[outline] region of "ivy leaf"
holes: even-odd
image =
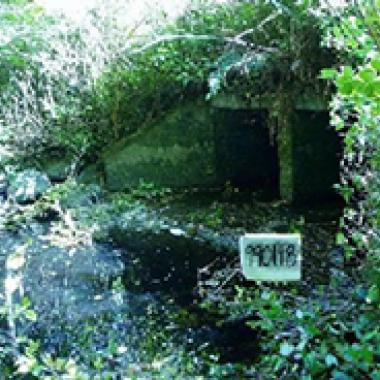
[[[320,361],[316,352],[312,351],[307,354],[306,354],[304,358],[305,366],[307,369],[311,374],[313,378],[317,378],[318,374],[322,373],[325,369],[325,368],[324,364]]]
[[[27,297],[23,297],[21,301],[21,305],[26,308],[29,308],[31,303],[30,302],[29,298]]]
[[[341,76],[337,79],[336,83],[338,87],[339,91],[342,95],[351,95],[353,88],[352,80],[347,80],[347,78]]]
[[[345,242],[345,237],[343,233],[342,232],[338,232],[336,235],[336,244],[341,245],[343,245]]]

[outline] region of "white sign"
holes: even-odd
[[[301,278],[301,238],[300,234],[275,234],[246,234],[240,238],[239,244],[240,248],[240,259],[243,274],[247,280],[263,281],[299,281]]]

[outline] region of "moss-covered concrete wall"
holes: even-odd
[[[147,127],[143,128],[133,135],[109,147],[103,155],[106,186],[111,190],[122,190],[128,187],[137,185],[142,180],[154,183],[158,185],[182,186],[203,185],[212,185],[216,182],[214,129],[212,123],[212,109],[201,102],[184,105],[167,114],[163,119]]]
[[[111,146],[104,152],[102,162],[105,174],[105,184],[108,189],[115,191],[138,185],[141,180],[159,185],[178,187],[223,185],[227,180],[237,185],[248,185],[258,188],[274,189],[278,189],[282,198],[291,201],[308,200],[328,197],[334,194],[333,185],[339,181],[339,159],[340,145],[335,131],[329,128],[329,117],[328,112],[296,110],[290,119],[288,127],[281,129],[277,140],[278,145],[270,143],[265,111],[242,109],[230,109],[213,107],[202,101],[185,103],[168,113],[163,118],[140,130],[133,135]]]
[[[262,112],[245,110],[237,111],[213,108],[208,104],[200,101],[185,104],[168,113],[162,120],[156,122],[108,148],[103,155],[103,164],[105,172],[105,184],[109,190],[120,190],[136,185],[142,180],[160,185],[179,187],[184,186],[205,186],[222,185],[228,181],[241,185],[262,184],[277,177],[276,148],[269,144],[269,133],[265,126]],[[277,185],[271,182],[272,187]]]

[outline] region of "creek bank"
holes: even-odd
[[[145,245],[144,249],[151,248],[153,252],[158,246],[149,246],[149,240],[159,245],[160,235],[162,235],[162,248],[165,247],[165,237],[174,241],[188,240],[201,245],[207,252],[207,247],[211,248],[224,263],[238,260],[238,241],[240,236],[248,232],[267,233],[280,232],[300,232],[303,236],[303,285],[310,289],[316,282],[324,283],[328,282],[328,268],[340,267],[343,254],[340,250],[335,249],[335,235],[338,229],[338,221],[341,209],[339,204],[333,204],[317,205],[313,208],[294,208],[284,202],[272,201],[262,201],[255,199],[255,193],[247,192],[233,195],[227,200],[221,191],[202,193],[184,193],[164,204],[159,204],[152,202],[138,202],[112,218],[108,225],[104,225],[100,240],[113,241],[118,245],[130,245],[140,241]]]

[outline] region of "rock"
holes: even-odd
[[[8,182],[7,175],[4,173],[0,173],[0,195],[6,195],[8,186]]]
[[[79,174],[78,179],[77,179],[79,183],[84,184],[98,184],[100,185],[103,181],[102,174],[98,167],[95,163],[84,168],[82,172]]]
[[[10,185],[8,189],[8,195],[16,201],[17,203],[22,204],[33,202],[39,198],[43,194],[51,187],[51,183],[47,175],[34,169],[28,169],[18,173],[10,180]]]
[[[79,320],[98,315],[106,311],[117,310],[117,303],[110,288],[113,280],[124,275],[124,266],[120,258],[120,252],[104,246],[97,245],[82,247],[69,251],[59,247],[51,246],[39,239],[40,235],[36,230],[37,236],[32,232],[27,235],[29,244],[25,244],[23,239],[16,235],[5,234],[1,235],[2,246],[0,248],[0,294],[3,289],[6,271],[12,269],[15,275],[16,269],[22,276],[22,286],[39,317],[39,323],[48,325],[55,317],[55,323],[72,320]]]
[[[54,159],[50,159],[42,166],[44,171],[52,182],[62,182],[67,178],[70,173],[71,166],[71,162],[67,159],[61,159],[58,158]]]

